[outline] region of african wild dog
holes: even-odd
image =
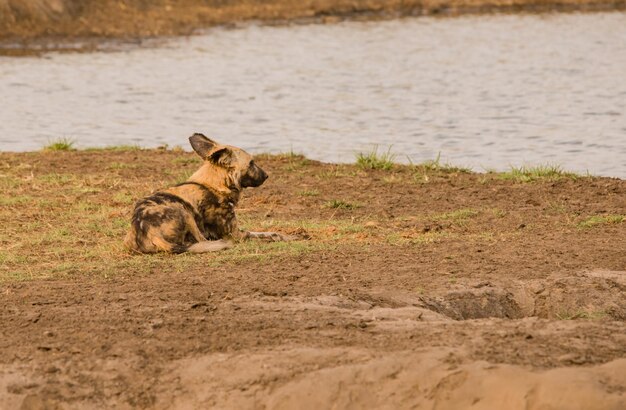
[[[295,238],[272,232],[242,232],[238,229],[235,211],[242,189],[248,187],[258,187],[268,178],[267,174],[254,162],[251,155],[236,147],[218,144],[201,134],[196,133],[189,138],[192,148],[204,161],[203,165],[185,182],[170,188],[159,191],[137,202],[132,218],[130,231],[125,238],[125,246],[133,251],[141,253],[169,252],[176,253],[188,252],[201,253],[221,250],[233,246],[231,241],[250,238],[264,238],[272,240],[291,240]]]

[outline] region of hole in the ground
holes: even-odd
[[[455,320],[462,320],[486,318],[491,317],[515,319],[525,317],[522,310],[511,293],[502,289],[494,288],[451,292],[441,297],[426,297],[422,298],[425,307],[438,313],[442,314]]]
[[[591,319],[626,320],[626,272],[595,271],[571,276],[514,284],[500,287],[489,284],[484,286],[455,291],[436,297],[423,296],[419,299],[424,307],[455,320],[462,320],[486,318],[501,318],[516,319],[529,316],[551,319]]]

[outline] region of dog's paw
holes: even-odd
[[[273,242],[279,242],[292,241],[297,239],[297,238],[290,235],[283,234],[275,232],[266,232],[263,236],[259,237],[262,239]]]
[[[298,236],[294,236],[275,232],[246,232],[243,236],[243,238],[248,239],[258,239],[273,242],[293,241],[300,239]]]

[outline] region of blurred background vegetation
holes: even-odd
[[[186,35],[199,28],[248,20],[279,21],[299,19],[315,19],[324,22],[345,18],[385,18],[409,15],[432,14],[456,14],[472,12],[503,12],[569,10],[601,10],[626,8],[626,0],[0,0],[0,40],[9,41],[56,37],[145,37],[161,35]]]

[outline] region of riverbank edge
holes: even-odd
[[[61,6],[48,10],[40,6],[37,12],[21,10],[16,16],[4,9],[0,19],[0,55],[10,56],[35,55],[49,51],[72,52],[85,52],[112,49],[128,44],[138,45],[169,37],[192,35],[213,27],[223,26],[232,28],[251,23],[270,25],[309,24],[324,24],[348,21],[386,20],[407,17],[427,16],[450,17],[465,15],[492,14],[526,14],[564,12],[601,12],[626,10],[626,0],[558,0],[554,1],[526,0],[491,1],[487,0],[418,0],[377,2],[373,1],[322,1],[309,4],[295,3],[290,0],[276,0],[267,2],[234,2],[225,6],[206,4],[192,4],[174,10],[170,5],[146,8],[119,3],[119,7],[107,7],[104,1],[99,7],[88,7],[78,13],[71,13],[67,7]],[[63,4],[62,0],[51,4]]]
[[[363,171],[374,170],[392,171],[409,170],[456,174],[495,176],[503,180],[512,180],[523,183],[527,182],[566,179],[589,179],[626,180],[620,176],[593,174],[588,171],[582,172],[569,169],[558,163],[547,162],[531,164],[511,164],[508,169],[499,170],[484,168],[482,172],[473,168],[442,161],[440,157],[416,163],[396,162],[397,155],[393,153],[379,153],[375,150],[368,152],[355,152],[354,161],[338,162],[327,162],[312,158],[298,152],[262,152],[254,153],[255,158],[267,160],[286,160],[290,162],[312,162],[327,166],[342,167],[355,167]],[[138,145],[119,145],[84,147],[76,147],[74,140],[62,138],[50,142],[38,150],[17,151],[5,150],[0,149],[0,158],[4,155],[24,156],[34,158],[40,156],[49,156],[58,153],[72,153],[76,155],[98,153],[112,154],[118,152],[149,152],[158,153],[169,152],[183,154],[193,152],[178,145],[170,146],[166,144],[158,147],[146,147]]]

